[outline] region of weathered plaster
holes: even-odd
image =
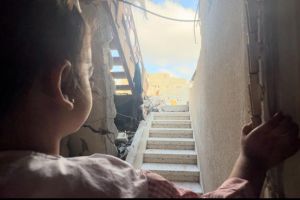
[[[246,27],[244,1],[240,0],[212,1],[201,0],[200,9],[201,31],[201,37],[202,45],[196,73],[194,77],[193,84],[190,94],[190,110],[199,159],[200,170],[204,192],[215,190],[229,175],[240,150],[240,137],[242,126],[250,121],[250,108],[248,90],[248,69],[246,45]]]

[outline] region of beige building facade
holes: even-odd
[[[189,97],[189,81],[186,80],[181,78],[175,77],[168,73],[155,73],[151,74],[148,74],[148,87],[146,93],[147,96],[152,97],[154,96],[157,97],[159,96],[167,105],[183,105],[187,104]]]

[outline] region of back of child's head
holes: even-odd
[[[0,119],[4,118],[9,112],[14,109],[16,105],[20,104],[32,85],[35,78],[65,60],[69,60],[74,66],[78,61],[82,47],[85,33],[85,24],[81,15],[76,7],[66,0],[5,0],[0,3],[1,14],[0,23],[0,35],[1,53],[0,92],[1,96],[0,101]]]

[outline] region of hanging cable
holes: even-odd
[[[99,127],[98,129],[97,127],[97,129],[88,124],[85,124],[81,127],[85,128],[89,128],[92,132],[97,133],[101,135],[116,134],[110,131]],[[132,119],[138,121],[139,121],[139,120],[130,116],[119,113],[116,114],[130,119]],[[96,120],[89,123],[94,123],[98,121],[99,121],[101,120]]]
[[[194,34],[195,44],[197,44],[196,37],[196,22],[199,22],[200,21],[198,16],[198,20],[196,21],[197,16],[200,6],[200,0],[198,0],[197,8],[195,13],[194,22]]]
[[[136,121],[140,121],[136,118],[134,118],[130,116],[119,113],[116,114],[122,116],[123,116],[123,117],[135,120]]]
[[[119,113],[117,113],[117,115],[122,116],[126,118],[127,118],[140,122],[138,121],[141,121],[136,118],[126,115]],[[88,122],[92,124],[96,122],[101,121],[101,119],[98,119],[90,122]]]
[[[142,7],[138,6],[133,3],[129,2],[125,0],[119,0],[117,1],[122,2],[130,5],[137,8],[149,13],[158,17],[173,21],[182,22],[194,22],[196,21],[197,22],[201,20],[197,20],[193,19],[195,20],[182,19],[178,19],[164,16],[159,14],[146,9]]]

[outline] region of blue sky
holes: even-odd
[[[133,11],[141,51],[143,56],[144,66],[149,73],[166,72],[178,77],[190,80],[196,68],[197,63],[200,51],[200,43],[199,41],[200,35],[199,26],[196,30],[197,34],[197,43],[195,43],[193,23],[177,22],[167,20],[148,14],[146,19],[143,13],[136,9],[132,9]],[[147,9],[165,16],[181,19],[194,19],[198,0],[149,0],[145,2]]]
[[[198,1],[199,0],[172,0],[175,2],[181,5],[186,8],[190,8],[191,9],[196,10],[197,5]],[[156,4],[162,4],[167,0],[152,0],[152,2],[154,2]]]

